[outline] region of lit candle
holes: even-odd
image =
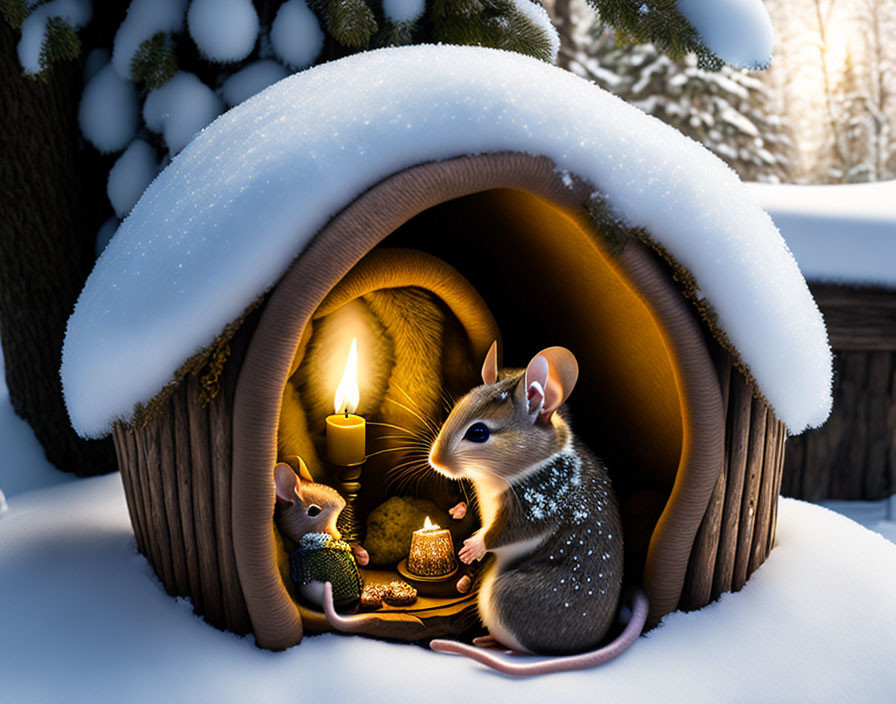
[[[429,577],[443,576],[452,573],[456,568],[456,563],[450,531],[432,523],[427,515],[425,520],[424,527],[413,532],[407,566],[408,571],[417,575]]]
[[[330,463],[341,466],[353,466],[364,462],[366,449],[365,444],[366,423],[364,417],[353,414],[359,403],[359,390],[357,378],[357,342],[355,338],[351,344],[343,375],[334,397],[334,414],[326,418],[326,426],[327,456]]]

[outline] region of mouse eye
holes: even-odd
[[[314,517],[320,514],[322,510],[321,507],[315,504],[311,504],[308,508],[307,512],[308,516]]]
[[[463,439],[466,440],[477,443],[483,443],[487,441],[490,435],[490,432],[487,426],[481,422],[476,422],[466,432]]]

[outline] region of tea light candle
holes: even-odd
[[[443,529],[433,523],[426,517],[424,527],[413,532],[407,566],[408,571],[417,575],[429,577],[436,577],[449,574],[455,570],[456,563],[451,535],[449,529]]]
[[[365,440],[366,430],[366,421],[362,416],[354,414],[359,402],[359,388],[357,378],[357,342],[355,338],[351,344],[343,375],[334,397],[334,414],[326,417],[326,434],[327,456],[329,463],[340,466],[352,466],[364,463],[366,448]]]

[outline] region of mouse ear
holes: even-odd
[[[490,347],[483,364],[481,373],[484,384],[493,384],[497,381],[498,373],[497,346],[497,340],[495,340]]]
[[[561,347],[551,347],[542,351],[531,360],[527,368],[525,381],[530,413],[538,412],[537,421],[544,424],[549,422],[553,413],[564,403],[572,391],[578,378],[578,365],[574,356],[568,349]],[[539,411],[538,404],[542,404]]]
[[[277,500],[278,499],[289,504],[295,504],[299,499],[298,489],[299,487],[298,478],[292,468],[287,463],[278,463],[274,469],[274,476]]]

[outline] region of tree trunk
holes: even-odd
[[[3,128],[0,142],[3,164],[0,173],[0,209],[5,227],[0,242],[0,330],[10,397],[15,411],[30,423],[48,458],[57,468],[84,476],[108,472],[115,468],[112,441],[82,441],[72,430],[62,397],[59,370],[66,321],[94,261],[94,240],[105,204],[102,158],[78,146],[81,140],[76,118],[82,81],[79,63],[54,66],[46,82],[25,78],[17,58],[18,33],[0,20],[0,102]]]
[[[557,67],[569,70],[576,52],[573,21],[572,0],[554,0],[551,9],[551,15],[557,30],[560,41],[560,46],[556,62]]]

